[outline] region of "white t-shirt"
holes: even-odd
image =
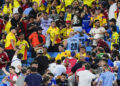
[[[18,77],[17,76],[13,76],[13,81],[16,81],[17,83],[17,79]],[[14,84],[14,86],[17,86],[17,84]]]
[[[115,18],[115,14],[113,13],[117,10],[117,6],[115,2],[114,4],[110,5],[108,17],[109,17],[109,21],[110,20],[113,18]]]
[[[119,11],[118,17],[116,21],[116,25],[119,26],[119,30],[120,28],[120,13]]]
[[[93,38],[97,38],[95,37],[99,38],[103,38],[104,36],[104,34],[100,34],[100,33],[104,33],[106,31],[104,27],[98,27],[100,28],[95,29],[97,28],[92,28],[90,32],[91,35],[93,35]],[[94,39],[93,41],[93,45],[96,45],[96,41]]]
[[[56,67],[54,73],[55,76],[61,75],[62,73],[66,73],[66,67],[65,66],[61,64],[62,65],[56,65]]]
[[[50,65],[49,63],[49,68],[48,68],[53,74],[54,72],[56,67],[56,63],[51,63]]]
[[[21,60],[17,58],[17,55],[15,55],[15,57],[14,55],[11,63],[12,64],[10,65],[15,67],[15,72],[18,73],[21,71],[18,69],[19,64],[21,67],[22,65]]]
[[[96,76],[93,74],[88,70],[83,70],[85,71],[81,71],[77,72],[77,76],[79,76],[79,79],[78,86],[91,86],[91,83],[93,79],[95,79]]]

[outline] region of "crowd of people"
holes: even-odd
[[[120,51],[119,53],[120,47],[120,0],[0,0],[0,76],[6,75],[2,80],[0,84],[2,86],[120,86]],[[34,60],[31,62],[27,62],[31,58]]]

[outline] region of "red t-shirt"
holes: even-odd
[[[9,58],[6,52],[4,52],[0,54],[0,57],[4,63],[4,61],[9,61]],[[7,65],[5,64],[1,64],[0,62],[0,69],[1,69]]]
[[[0,35],[1,33],[4,28],[3,20],[1,18],[0,21]]]
[[[16,75],[18,74],[10,74],[10,80],[15,81],[17,81],[18,76]],[[14,86],[14,84],[10,83],[10,86]]]
[[[67,66],[66,68],[66,73],[69,74],[70,73],[73,66],[77,63],[77,59],[74,58],[70,58],[72,59],[65,59],[64,63],[68,62],[66,61],[68,60],[69,62],[68,68]]]

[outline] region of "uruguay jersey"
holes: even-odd
[[[74,37],[70,37],[72,38],[68,38],[67,41],[67,50],[72,51],[77,51],[78,53],[79,45],[79,39]]]
[[[85,46],[85,41],[86,43],[87,39],[89,39],[89,36],[85,34],[82,36],[81,36],[78,34],[77,33],[74,37],[79,39],[81,45],[84,46]]]

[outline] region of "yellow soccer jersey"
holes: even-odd
[[[114,44],[118,44],[119,42],[119,34],[117,32],[113,32],[112,36],[111,49],[112,51],[112,45]]]

